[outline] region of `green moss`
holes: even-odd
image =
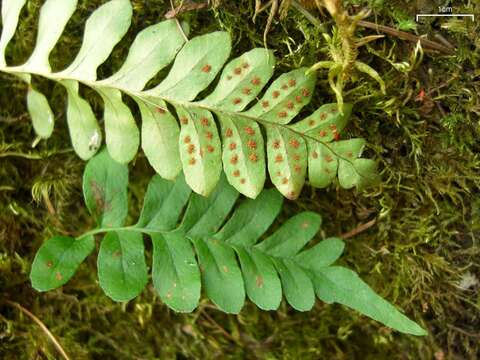
[[[162,305],[150,286],[138,299],[127,304],[116,304],[104,296],[96,282],[95,258],[91,256],[71,282],[62,289],[40,294],[31,289],[28,278],[29,266],[41,242],[53,233],[76,234],[93,225],[81,203],[81,177],[84,164],[72,153],[64,118],[65,94],[61,87],[35,78],[51,101],[58,120],[53,136],[30,149],[35,136],[25,108],[25,85],[0,73],[0,285],[3,297],[20,304],[41,319],[61,343],[72,359],[188,359],[192,358],[327,359],[432,359],[477,358],[479,354],[478,337],[480,301],[478,283],[466,289],[459,285],[466,276],[480,277],[479,267],[480,203],[476,194],[480,188],[479,129],[479,59],[478,24],[466,20],[461,24],[443,19],[436,24],[424,23],[417,26],[418,33],[440,33],[459,48],[456,56],[425,54],[422,61],[402,72],[391,66],[406,61],[411,62],[414,45],[389,36],[361,49],[358,59],[377,69],[386,83],[387,95],[381,95],[376,81],[356,74],[345,90],[345,101],[355,102],[354,119],[347,131],[353,135],[366,137],[371,146],[368,151],[379,159],[383,181],[381,185],[364,193],[331,188],[319,191],[306,187],[300,201],[287,203],[283,214],[290,215],[301,209],[318,210],[324,217],[324,234],[342,234],[375,217],[377,224],[356,237],[348,239],[344,260],[383,296],[392,301],[429,330],[427,338],[416,338],[397,334],[341,306],[318,303],[310,313],[297,313],[284,304],[277,312],[263,312],[248,304],[239,316],[224,315],[205,301],[194,314],[175,314]],[[326,58],[322,33],[292,8],[284,21],[274,21],[267,41],[279,60],[279,71],[312,64]],[[261,14],[254,23],[250,20],[254,11],[253,1],[225,1],[217,10],[188,13],[182,18],[191,22],[192,35],[222,29],[231,31],[234,41],[234,52],[238,54],[254,46],[262,46],[266,14]],[[0,300],[0,357],[6,359],[55,359],[60,357],[40,328],[17,309]],[[106,76],[118,68],[135,33],[146,26],[161,20],[168,9],[168,1],[154,0],[148,2],[135,0],[133,28],[99,73]],[[89,13],[104,1],[83,0],[51,58],[55,68],[59,69],[69,63],[79,48],[83,24]],[[14,64],[25,60],[33,47],[40,0],[30,0],[20,23],[21,37],[18,33],[8,51],[8,57]],[[132,166],[131,199],[131,216],[136,218],[151,170],[141,153]],[[413,4],[405,11],[405,2],[376,2],[375,9],[378,23],[395,27],[415,12]],[[316,96],[309,110],[334,99],[324,73],[320,74]],[[94,108],[101,119],[101,101],[85,88],[83,93],[95,104]],[[422,101],[415,100],[422,88],[426,94]],[[373,34],[370,30],[359,29],[359,34]],[[431,30],[441,24],[445,30]]]

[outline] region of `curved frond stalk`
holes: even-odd
[[[256,48],[230,61],[231,39],[226,32],[216,32],[196,37],[186,42],[183,32],[188,32],[187,26],[180,30],[175,20],[168,20],[149,27],[139,33],[131,46],[127,57],[120,69],[107,79],[97,79],[97,69],[109,56],[131,25],[132,8],[129,0],[111,0],[97,9],[86,22],[82,46],[73,62],[63,71],[52,72],[48,59],[77,4],[77,0],[47,0],[41,9],[36,48],[25,65],[10,67],[5,62],[4,52],[15,31],[24,0],[2,1],[2,34],[0,38],[0,71],[16,75],[30,84],[31,76],[41,76],[64,85],[68,96],[67,121],[74,150],[83,159],[88,160],[98,151],[104,137],[110,156],[120,163],[127,163],[135,157],[140,146],[155,171],[165,179],[173,180],[183,171],[187,184],[197,193],[206,196],[212,192],[224,171],[228,182],[244,195],[254,199],[263,189],[267,173],[282,194],[290,199],[298,198],[307,176],[313,186],[327,186],[336,178],[339,167],[330,163],[346,162],[351,164],[350,180],[338,182],[354,186],[366,185],[376,172],[374,166],[363,167],[364,172],[356,172],[355,163],[362,152],[352,149],[356,140],[344,140],[344,153],[336,152],[335,141],[339,139],[351,109],[346,103],[340,114],[332,104],[324,105],[303,120],[296,120],[298,114],[311,100],[315,86],[315,73],[302,68],[281,75],[271,83],[276,59],[270,50]],[[40,138],[48,138],[53,131],[54,116],[45,96],[30,85],[27,102],[35,130]],[[79,83],[93,88],[104,101],[104,135],[89,103],[79,95]],[[139,129],[130,109],[123,101],[123,96],[131,96],[139,106],[143,125]],[[151,89],[145,89],[147,82],[173,62],[167,77]],[[214,91],[201,100],[197,96],[218,78]]]
[[[100,286],[109,297],[117,301],[127,301],[136,297],[144,288],[148,280],[148,267],[145,260],[143,234],[153,242],[152,271],[153,284],[162,301],[176,312],[189,312],[198,307],[201,291],[221,310],[228,313],[240,313],[247,297],[261,309],[274,310],[278,308],[283,298],[297,311],[308,311],[313,307],[316,297],[328,303],[341,303],[401,332],[416,335],[426,335],[425,331],[378,295],[351,270],[333,265],[343,252],[344,244],[340,238],[329,238],[307,247],[319,231],[322,221],[321,215],[311,212],[302,212],[289,219],[273,232],[268,230],[281,211],[284,197],[275,189],[265,190],[254,200],[248,199],[235,206],[239,193],[222,177],[211,195],[207,197],[192,193],[183,176],[179,176],[175,182],[165,180],[156,175],[150,181],[139,220],[135,226],[125,226],[127,204],[128,166],[112,161],[107,151],[103,150],[88,162],[85,170],[83,188],[86,204],[98,227],[76,238],[56,236],[46,241],[36,254],[30,276],[34,289],[45,291],[60,287],[72,277],[78,267],[95,247],[94,234],[106,234],[101,241],[97,263]],[[350,163],[339,161],[336,165],[340,174],[352,171]],[[363,145],[359,143],[355,146],[357,151]],[[345,187],[352,185],[347,181]]]

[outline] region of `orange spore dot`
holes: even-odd
[[[296,139],[291,139],[289,142],[290,145],[294,148],[298,148],[300,144],[298,140]]]
[[[261,81],[259,77],[255,77],[251,80],[251,84],[256,86],[259,85],[260,85]]]
[[[246,127],[245,130],[246,133],[251,136],[255,135],[255,132],[253,128],[251,127]]]

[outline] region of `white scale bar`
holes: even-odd
[[[475,17],[474,14],[417,14],[416,17],[416,22],[418,22],[420,17],[457,17],[455,16],[464,17],[471,17],[473,21],[475,21]]]

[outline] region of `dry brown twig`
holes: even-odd
[[[28,310],[18,303],[8,300],[4,300],[5,303],[11,306],[16,308],[26,315],[38,325],[51,341],[57,350],[65,360],[70,360],[70,357],[68,356],[63,348],[55,337],[41,320]]]
[[[339,235],[340,238],[345,239],[351,238],[375,225],[376,221],[376,219],[374,219],[366,223],[360,225],[348,232],[343,234]]]

